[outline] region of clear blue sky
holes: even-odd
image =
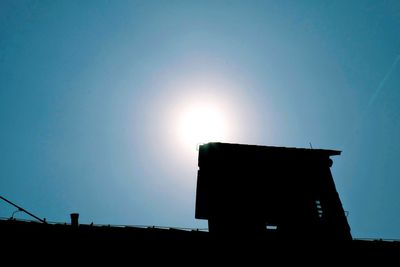
[[[192,101],[211,102],[223,110],[230,133],[222,141],[281,146],[308,147],[344,150],[342,156],[336,157],[332,170],[354,237],[400,238],[400,62],[400,1],[386,1],[23,1],[1,0],[0,9],[0,194],[18,203],[39,216],[52,221],[69,221],[69,213],[79,211],[81,223],[140,224],[192,227],[206,227],[206,222],[194,220],[194,208],[197,152],[195,147],[188,149],[183,146],[179,136],[178,118]],[[0,216],[9,217],[14,210],[4,203],[0,203]]]

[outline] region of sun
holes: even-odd
[[[227,130],[226,119],[222,111],[216,106],[209,104],[195,104],[187,107],[183,112],[179,122],[180,134],[181,138],[185,145],[192,148],[196,148],[198,145],[203,143],[223,141],[227,135]]]

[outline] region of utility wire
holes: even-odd
[[[0,199],[4,200],[4,201],[13,206],[17,208],[19,212],[20,211],[21,211],[25,213],[39,221],[46,224],[47,223],[45,219],[42,219],[36,216],[30,212],[19,206],[12,202],[1,196],[0,195]]]

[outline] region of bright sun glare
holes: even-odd
[[[215,107],[210,105],[201,105],[189,106],[182,115],[180,123],[180,129],[181,137],[185,144],[190,147],[195,147],[199,144],[204,143],[218,141],[223,141],[226,137],[227,133],[226,120],[223,115],[222,111]]]

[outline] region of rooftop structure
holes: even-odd
[[[195,218],[208,220],[210,233],[221,234],[232,232],[255,236],[265,235],[275,239],[305,237],[320,240],[351,240],[350,230],[330,169],[332,165],[331,156],[340,155],[341,151],[329,150],[279,147],[218,143],[208,143],[200,146],[199,150],[197,192]]]

